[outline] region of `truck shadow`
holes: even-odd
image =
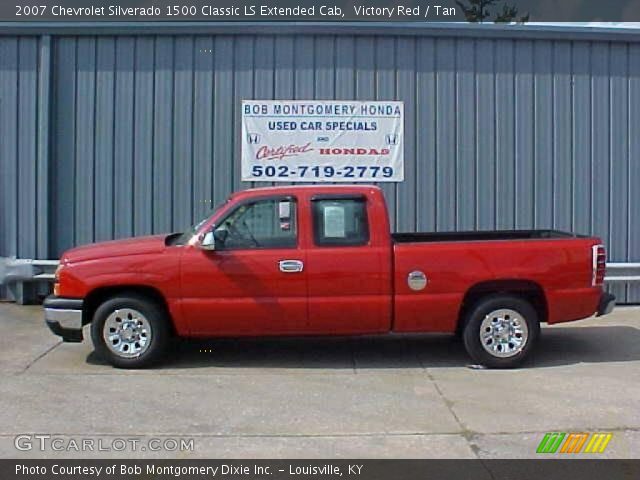
[[[626,362],[640,360],[640,329],[628,326],[561,327],[557,326],[543,329],[540,341],[527,366],[538,367],[543,367],[569,365],[581,363]]]
[[[448,335],[404,335],[396,336],[339,337],[335,338],[299,337],[280,338],[193,340],[178,341],[167,361],[157,368],[166,369],[215,368],[311,369],[351,370],[462,367],[469,365],[470,361],[461,342]],[[539,368],[588,363],[640,361],[640,329],[624,326],[556,327],[543,328],[542,336],[531,358],[525,363],[524,368]]]

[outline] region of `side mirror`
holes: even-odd
[[[223,246],[228,236],[228,231],[219,229],[217,230],[210,231],[203,235],[199,247],[203,250],[213,251]]]
[[[203,250],[211,251],[215,250],[215,237],[213,231],[209,231],[203,236],[199,246]]]

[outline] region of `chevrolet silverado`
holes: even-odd
[[[225,337],[283,335],[351,335],[423,332],[448,332],[461,336],[468,354],[478,363],[493,368],[516,367],[530,354],[539,335],[541,323],[556,324],[611,312],[615,298],[604,291],[605,251],[600,239],[549,230],[407,233],[391,234],[383,192],[375,186],[315,186],[261,187],[233,194],[220,208],[185,232],[104,242],[71,249],[62,255],[52,296],[45,299],[45,320],[53,332],[69,342],[83,341],[82,327],[89,323],[95,350],[117,367],[142,368],[162,359],[171,337]]]

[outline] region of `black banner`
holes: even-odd
[[[640,0],[593,0],[573,1],[539,0],[440,0],[433,2],[426,0],[338,0],[328,1],[306,0],[69,0],[15,0],[0,2],[0,21],[57,21],[62,22],[85,21],[245,21],[324,21],[331,22],[354,21],[449,22],[628,22],[640,21]]]
[[[628,480],[640,478],[640,460],[580,460],[576,457],[571,460],[353,460],[114,460],[0,460],[0,475],[2,479],[60,480],[71,479],[87,480],[92,479],[144,479],[167,480],[179,478],[190,479],[256,480],[262,479],[277,480],[305,480],[312,479],[341,480],[418,479],[441,480],[531,480],[535,479],[556,480],[619,480]]]

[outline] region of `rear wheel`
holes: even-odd
[[[91,327],[91,334],[96,352],[114,366],[121,368],[143,368],[159,361],[166,350],[170,335],[168,317],[162,307],[144,297],[135,295],[124,295],[109,299],[99,306],[95,312]]]
[[[519,297],[504,295],[496,295],[482,299],[471,308],[466,318],[463,334],[465,348],[474,361],[487,367],[494,368],[512,368],[522,363],[530,354],[539,335],[540,327],[537,312],[529,302]]]

